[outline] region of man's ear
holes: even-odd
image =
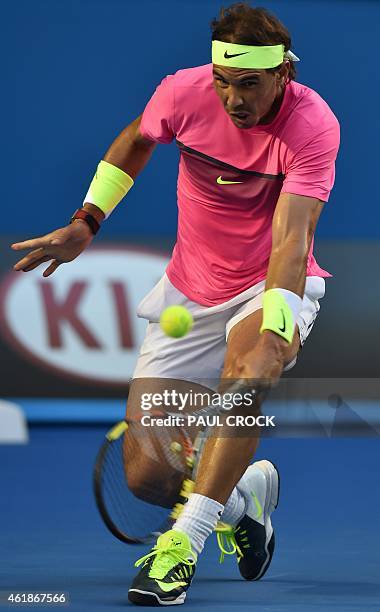
[[[286,84],[290,69],[290,64],[289,60],[284,60],[280,68],[276,73],[276,76],[279,84],[280,83],[282,82]]]

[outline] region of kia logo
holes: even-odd
[[[42,267],[27,273],[13,272],[6,276],[0,288],[1,330],[8,343],[28,359],[71,378],[108,385],[125,385],[133,372],[141,343],[144,337],[147,321],[136,317],[137,305],[163,275],[169,260],[168,256],[131,248],[111,247],[91,248],[73,262],[61,266],[54,275],[46,279],[42,279]]]

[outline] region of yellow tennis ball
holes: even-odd
[[[188,333],[191,329],[193,324],[193,319],[191,314],[185,307],[178,305],[168,306],[161,314],[160,319],[160,325],[163,331],[169,336],[176,338],[182,337]]]

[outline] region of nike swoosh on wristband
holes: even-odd
[[[175,581],[171,583],[164,582],[156,579],[156,582],[160,589],[165,592],[169,592],[178,588],[182,586],[186,586],[187,583],[182,581]]]
[[[279,327],[279,331],[284,332],[285,332],[286,328],[286,323],[284,313],[282,309],[281,310],[281,311],[283,319],[283,326],[281,327]]]
[[[259,519],[261,516],[263,512],[263,509],[258,499],[256,494],[252,491],[251,490],[250,494],[255,503],[257,512],[257,517],[255,518]]]
[[[216,181],[217,183],[221,185],[230,184],[240,184],[244,182],[240,181],[226,181],[222,179],[222,176],[219,176]]]
[[[228,54],[227,50],[226,52],[225,50],[224,57],[224,58],[228,59],[239,56],[249,53],[251,52],[245,52],[234,54]]]

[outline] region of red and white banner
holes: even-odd
[[[67,377],[89,383],[107,385],[125,385],[133,372],[147,322],[136,317],[136,309],[139,302],[162,276],[168,263],[168,256],[141,249],[111,246],[89,249],[73,262],[62,265],[50,278],[42,278],[42,267],[28,273],[12,272],[5,277],[0,288],[1,330],[7,342],[27,359]]]

